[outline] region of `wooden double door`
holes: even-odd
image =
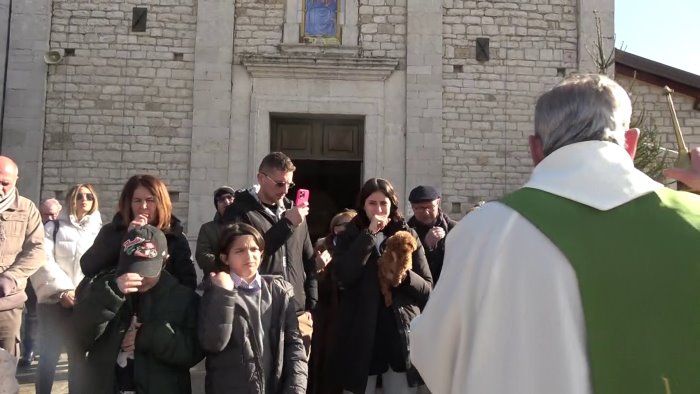
[[[350,117],[315,117],[293,116],[271,116],[271,151],[282,151],[291,158],[295,165],[294,181],[297,186],[289,192],[288,197],[293,200],[298,187],[310,190],[310,211],[308,219],[310,235],[314,241],[328,233],[330,221],[335,214],[346,208],[354,208],[362,181],[362,167],[364,140],[364,118]]]

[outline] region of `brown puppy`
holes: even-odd
[[[396,287],[402,282],[412,267],[412,254],[417,248],[417,242],[411,233],[406,231],[398,231],[386,240],[384,253],[380,257],[378,261],[378,275],[381,291],[384,297],[385,304],[388,308],[392,303],[392,296],[391,287]]]

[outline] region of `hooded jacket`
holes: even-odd
[[[279,217],[261,203],[254,188],[236,192],[234,203],[227,207],[224,214],[224,223],[231,223],[240,222],[250,224],[263,234],[265,245],[263,260],[259,269],[260,274],[279,275],[293,285],[297,314],[313,309],[318,298],[314,251],[311,243],[306,220],[296,227],[287,219],[283,217]],[[279,203],[282,209],[288,209],[292,207],[292,202],[284,197]]]
[[[86,277],[94,277],[103,270],[116,267],[121,246],[121,242],[127,231],[128,226],[124,221],[120,214],[116,214],[111,222],[102,227],[93,244],[85,253],[80,260],[81,269]],[[192,260],[190,248],[179,219],[172,215],[170,229],[164,232],[167,239],[169,259],[164,269],[170,273],[182,284],[195,290],[197,278]]]
[[[59,297],[62,292],[75,289],[84,276],[80,266],[80,260],[83,255],[92,245],[102,226],[101,212],[97,211],[85,216],[78,222],[75,216],[63,211],[56,222],[50,221],[45,225],[44,246],[47,258],[46,262],[30,279],[37,295],[38,303],[57,303]],[[58,224],[58,229],[54,236],[54,230]]]

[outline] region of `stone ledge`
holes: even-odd
[[[353,80],[382,81],[389,77],[397,68],[399,63],[399,59],[381,58],[371,58],[307,55],[298,54],[288,55],[250,55],[242,57],[242,64],[253,78],[286,78],[309,79]]]
[[[283,55],[294,56],[294,55],[317,56],[342,57],[359,57],[361,48],[358,46],[341,46],[336,44],[334,45],[319,45],[307,43],[305,44],[283,44],[279,45],[280,51]]]

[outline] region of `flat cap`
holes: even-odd
[[[408,198],[411,203],[416,203],[436,200],[436,199],[440,198],[440,195],[434,187],[430,186],[425,186],[421,185],[414,188],[410,193]]]

